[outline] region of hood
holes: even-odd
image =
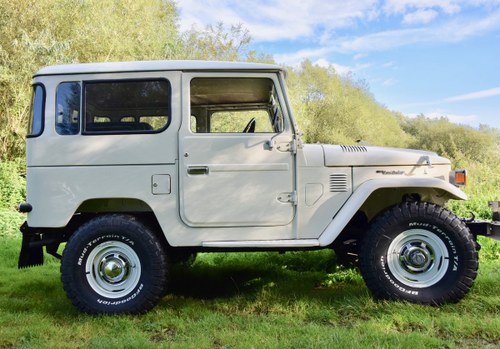
[[[438,156],[436,153],[418,150],[408,149],[387,148],[381,147],[354,145],[321,145],[324,152],[325,166],[385,166],[426,165],[451,164],[448,159]]]

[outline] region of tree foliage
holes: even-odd
[[[175,0],[112,0],[108,1],[88,0],[0,0],[0,159],[18,159],[24,156],[24,139],[29,110],[31,75],[45,65],[84,62],[169,59],[239,60],[259,62],[273,62],[272,56],[249,50],[251,35],[242,25],[227,26],[220,22],[201,29],[194,27],[184,33],[179,31]],[[298,68],[289,68],[288,81],[291,102],[306,142],[339,143],[351,144],[359,140],[375,145],[420,148],[434,151],[451,158],[460,166],[469,162],[498,163],[500,139],[500,131],[485,126],[475,129],[453,124],[445,119],[429,119],[422,115],[416,118],[408,118],[379,104],[370,93],[366,83],[337,74],[333,68],[320,67],[305,60]]]
[[[395,114],[375,101],[369,92],[366,84],[362,81],[354,81],[348,77],[341,78],[333,68],[324,68],[305,60],[299,68],[291,71],[289,79],[289,84],[294,107],[298,120],[305,134],[305,140],[309,142],[334,143],[344,143],[351,144],[359,140],[376,145],[405,147],[408,138],[405,132],[401,129]]]
[[[434,151],[455,161],[456,165],[461,166],[469,160],[486,163],[498,163],[499,157],[500,144],[498,141],[498,133],[495,133],[493,129],[485,128],[481,130],[455,124],[443,117],[438,119],[430,119],[422,115],[415,118],[408,118],[404,119],[401,125],[406,132],[412,136],[409,147]]]

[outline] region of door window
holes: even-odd
[[[284,118],[273,81],[267,78],[196,78],[191,81],[191,130],[195,133],[281,133],[284,129]]]

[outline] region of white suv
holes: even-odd
[[[450,199],[466,199],[466,195],[453,182],[466,180],[464,171],[451,172],[449,160],[429,152],[350,145],[303,144],[287,97],[283,67],[265,64],[187,61],[150,61],[67,65],[46,67],[34,74],[32,114],[27,144],[27,203],[20,204],[20,210],[28,213],[27,221],[21,228],[24,239],[18,266],[25,267],[43,263],[43,245],[49,254],[62,258],[62,282],[69,298],[80,310],[90,313],[137,313],[151,309],[168,289],[168,271],[170,264],[191,258],[197,252],[224,251],[278,251],[334,248],[340,261],[358,264],[368,287],[376,297],[432,304],[458,301],[467,293],[477,275],[478,259],[475,235],[487,232],[480,228],[472,235],[467,224],[442,206]],[[57,251],[60,243],[68,241],[61,257]]]

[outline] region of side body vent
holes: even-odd
[[[347,192],[348,190],[348,184],[347,175],[343,173],[340,173],[336,174],[331,174],[329,177],[330,188],[330,192]]]
[[[343,152],[367,152],[367,148],[363,146],[351,145],[342,145],[340,146]]]

